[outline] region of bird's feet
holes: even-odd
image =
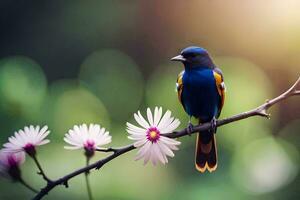
[[[217,129],[217,120],[214,116],[213,118],[210,123],[211,123],[211,126],[209,131],[214,134],[216,133]]]
[[[191,134],[193,131],[194,127],[192,123],[190,122],[189,121],[187,128],[187,132],[190,137],[191,135]]]

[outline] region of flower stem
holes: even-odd
[[[89,171],[85,172],[85,177],[87,189],[88,196],[89,200],[90,200],[94,199],[92,197],[92,193],[89,180]],[[87,155],[86,159],[87,157],[86,162],[86,166],[90,165],[89,164],[89,161],[90,159]]]
[[[28,189],[35,193],[38,193],[38,191],[31,186],[21,178],[18,180],[23,186],[24,186]]]
[[[32,157],[32,158],[37,166],[39,170],[38,174],[40,174],[43,178],[43,179],[49,183],[50,181],[51,183],[51,179],[48,178],[42,168],[35,154],[30,156]]]

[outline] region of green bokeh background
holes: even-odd
[[[63,139],[64,135],[74,124],[89,123],[97,123],[109,130],[113,138],[112,147],[129,144],[124,124],[128,121],[134,122],[132,114],[140,109],[144,115],[146,107],[162,106],[164,110],[169,109],[182,122],[181,129],[185,126],[188,119],[178,101],[175,86],[177,75],[182,69],[181,63],[172,63],[168,60],[183,48],[190,45],[202,46],[209,50],[216,64],[223,70],[227,87],[226,101],[221,118],[248,110],[281,93],[295,81],[300,73],[300,2],[296,0],[248,1],[178,1],[115,0],[107,1],[46,1],[2,0],[0,7],[0,143],[5,143],[10,135],[27,125],[48,125],[51,131],[49,138],[52,143],[38,148],[38,157],[50,177],[57,178],[83,166],[85,161],[82,151],[68,151],[63,149],[64,144]],[[144,167],[141,161],[134,161],[135,151],[130,152],[107,164],[99,171],[91,171],[91,179],[92,189],[95,199],[118,200],[133,200],[172,199],[176,200],[217,199],[299,199],[300,175],[299,176],[300,148],[300,98],[294,98],[275,106],[270,111],[273,117],[269,120],[261,118],[252,118],[227,125],[218,129],[217,135],[219,158],[218,170],[213,173],[200,174],[194,168],[194,144],[195,136],[180,138],[182,145],[174,158],[170,159],[169,164],[156,166],[148,165]],[[60,186],[54,189],[45,199],[87,199],[86,189],[83,175],[70,180],[68,189]],[[0,179],[0,199],[29,199],[34,196],[21,185]],[[45,184],[36,173],[36,168],[33,162],[28,158],[22,167],[23,177],[36,188],[41,188]],[[105,156],[104,152],[94,157],[93,162]]]

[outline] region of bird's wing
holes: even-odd
[[[217,89],[220,96],[221,101],[220,102],[219,110],[218,115],[219,116],[223,107],[225,101],[225,97],[226,87],[224,81],[222,72],[219,68],[215,68],[213,72],[216,83]]]
[[[182,105],[183,105],[182,98],[183,84],[183,80],[182,80],[183,78],[184,70],[181,72],[180,72],[177,78],[176,85],[176,89],[178,94],[178,98]]]

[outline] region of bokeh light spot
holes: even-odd
[[[105,105],[113,120],[123,121],[129,118],[133,112],[137,110],[140,105],[143,95],[143,87],[144,83],[142,75],[136,63],[127,55],[117,50],[104,50],[102,51],[94,52],[86,59],[82,65],[80,73],[80,79],[84,81],[86,85],[103,103]]]
[[[297,175],[299,170],[297,163],[299,163],[299,154],[293,145],[286,142],[268,137],[269,138],[260,139],[253,142],[248,145],[243,149],[241,149],[237,152],[232,165],[232,175],[237,184],[247,191],[253,194],[261,194],[271,192],[276,190],[291,182]]]
[[[96,123],[108,129],[109,129],[110,125],[110,118],[105,107],[101,101],[94,95],[85,88],[81,86],[78,86],[78,82],[67,80],[62,80],[50,86],[50,92],[47,103],[49,120],[47,120],[52,127],[54,135],[61,139],[61,136],[69,129],[76,125],[84,123]]]
[[[172,111],[174,115],[182,121],[187,123],[188,118],[183,109],[178,99],[176,88],[176,80],[179,73],[183,70],[183,66],[175,65],[161,65],[152,73],[147,82],[146,91],[146,101],[147,105],[151,107],[156,106],[161,106]]]
[[[0,100],[1,104],[6,111],[11,114],[19,116],[20,115],[32,120],[36,118],[41,108],[42,103],[46,94],[47,84],[46,79],[43,72],[40,67],[36,62],[29,58],[21,56],[16,56],[3,59],[0,62],[0,94],[1,98]]]

